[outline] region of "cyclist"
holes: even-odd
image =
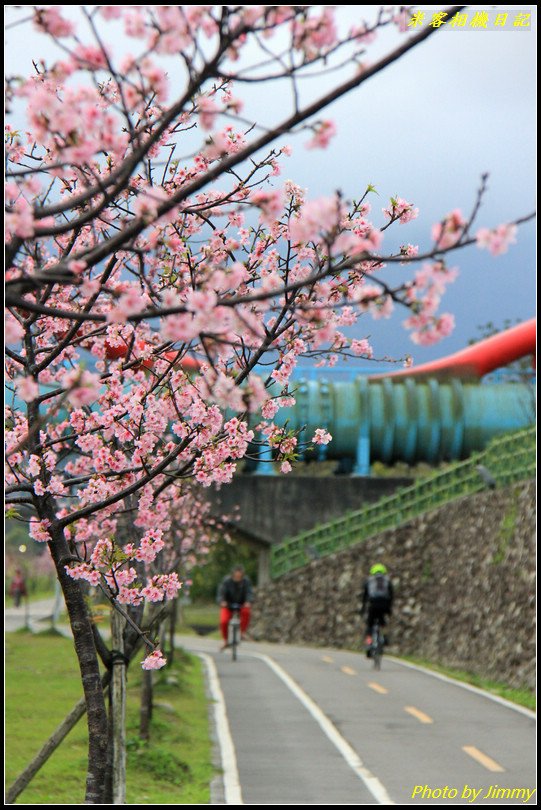
[[[361,595],[362,601],[360,615],[366,614],[366,623],[365,644],[367,648],[367,655],[369,655],[372,638],[371,633],[374,622],[378,619],[382,627],[386,624],[386,617],[391,615],[394,594],[392,584],[384,564],[378,563],[371,567],[369,576],[365,581]]]
[[[240,626],[241,634],[245,634],[250,623],[251,611],[251,604],[253,600],[253,593],[251,581],[245,574],[243,566],[237,564],[232,570],[230,575],[223,579],[218,589],[218,602],[220,606],[220,628],[224,642],[220,650],[226,649],[228,645],[228,624],[233,615],[233,605],[240,605]]]

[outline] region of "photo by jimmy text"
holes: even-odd
[[[465,799],[469,803],[484,801],[491,801],[515,799],[517,803],[528,803],[536,793],[536,788],[518,787],[501,787],[497,783],[489,786],[477,787],[466,784],[460,787],[452,787],[448,785],[441,787],[432,787],[426,785],[415,785],[412,790],[411,797],[426,800],[442,800]]]

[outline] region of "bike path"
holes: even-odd
[[[367,767],[379,777],[394,801],[408,803],[426,802],[421,792],[412,797],[416,786],[456,788],[463,803],[469,803],[466,786],[480,791],[479,798],[488,794],[491,786],[507,789],[535,787],[536,777],[534,719],[457,685],[448,683],[384,657],[381,672],[375,672],[366,658],[359,654],[335,651],[299,653],[295,650],[274,653],[303,689],[309,692],[354,747],[361,752]]]
[[[252,643],[243,643],[236,664],[227,653],[217,653],[218,641],[182,638],[187,649],[208,651],[215,661],[226,704],[235,749],[244,804],[368,804],[372,803],[509,804],[536,804],[536,794],[524,801],[535,786],[535,719],[492,700],[384,657],[381,672],[376,672],[362,654],[335,650]],[[300,701],[265,662],[266,656],[276,663],[321,710],[357,754],[367,770],[381,786],[388,800],[373,795],[347,764]],[[447,786],[447,796],[431,795],[428,791],[442,790]]]
[[[5,632],[13,632],[25,627],[34,628],[34,624],[39,630],[39,622],[52,621],[54,613],[64,606],[63,599],[47,598],[46,599],[33,601],[23,600],[17,608],[13,605],[11,600],[5,602],[4,611],[4,626]]]
[[[244,804],[372,804],[376,803],[419,804],[537,804],[537,793],[526,802],[526,791],[535,788],[536,767],[535,720],[530,713],[517,711],[453,683],[449,683],[384,656],[381,672],[376,672],[362,654],[338,650],[246,642],[241,645],[238,662],[233,663],[228,652],[220,653],[217,640],[185,636],[177,639],[186,649],[207,654],[214,660],[232,735]],[[362,763],[365,776],[375,779],[378,790],[370,789],[301,701],[269,665],[269,661],[279,667],[318,708]],[[6,630],[24,625],[24,609],[6,608]],[[32,603],[32,620],[50,618],[54,600],[44,600],[43,604]],[[451,799],[426,792],[446,788],[459,794]],[[525,791],[507,799],[502,791]],[[223,803],[216,794],[213,804]]]
[[[245,804],[266,804],[375,803],[374,799],[337,750],[319,729],[311,716],[300,702],[263,661],[246,655],[240,655],[236,663],[224,656],[215,656],[218,674],[226,703],[230,729],[234,741],[243,800]]]

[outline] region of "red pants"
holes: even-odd
[[[233,615],[233,611],[228,608],[222,607],[220,611],[220,628],[224,641],[228,641],[228,624]],[[240,609],[240,625],[241,633],[245,632],[249,626],[251,614],[251,607],[244,605]]]

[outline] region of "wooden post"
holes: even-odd
[[[111,691],[113,734],[113,804],[125,804],[126,796],[126,747],[125,728],[126,694],[126,662],[124,656],[124,647],[123,634],[125,623],[124,617],[117,611],[113,609],[111,618],[113,669],[111,683]]]
[[[140,708],[140,729],[139,733],[140,739],[148,741],[150,738],[150,723],[152,714],[153,694],[153,674],[152,670],[143,670],[142,675],[141,701]]]
[[[175,645],[175,637],[178,614],[180,607],[180,599],[177,597],[172,601],[169,619],[169,639],[168,662],[169,667],[173,663],[174,659]]]

